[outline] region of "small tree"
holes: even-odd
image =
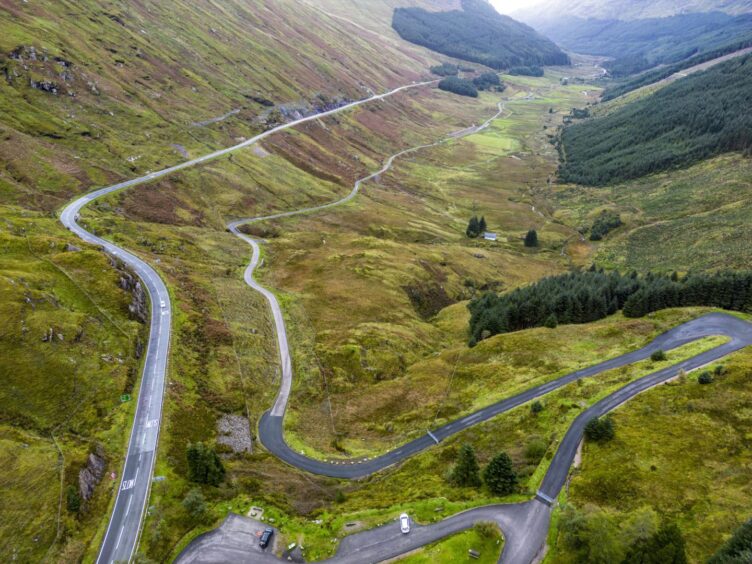
[[[479,487],[481,483],[479,467],[473,447],[468,444],[464,444],[461,449],[455,466],[451,473],[450,478],[451,483],[457,486],[464,487]]]
[[[712,374],[708,371],[703,371],[698,378],[698,382],[703,385],[710,384],[713,382],[713,378]]]
[[[473,216],[469,221],[466,231],[467,237],[471,238],[475,238],[479,236],[480,230],[480,223],[477,217]]]
[[[484,233],[487,229],[487,224],[485,219],[486,218],[482,216],[479,221],[479,223],[478,227],[479,233]]]
[[[527,233],[525,237],[524,242],[525,247],[533,248],[538,246],[538,240],[537,231],[534,229],[530,229]]]
[[[652,361],[657,362],[661,361],[665,361],[667,358],[666,353],[662,350],[657,350],[652,353],[650,357]]]
[[[531,404],[530,409],[532,414],[537,414],[543,411],[543,406],[541,402],[537,400]]]
[[[220,484],[224,478],[225,470],[219,457],[215,451],[201,442],[189,444],[186,451],[186,455],[188,464],[188,476],[190,481],[216,486]]]
[[[518,481],[516,473],[514,471],[511,459],[504,451],[492,459],[484,471],[484,480],[491,492],[497,495],[507,495],[513,492]]]
[[[544,323],[544,326],[552,329],[557,327],[558,325],[558,320],[556,314],[552,313],[546,319]]]
[[[192,488],[187,494],[183,500],[182,505],[195,520],[201,520],[205,517],[207,509],[205,498],[199,488]]]
[[[585,426],[585,437],[589,440],[596,442],[607,442],[614,438],[615,434],[615,430],[613,420],[607,416],[608,417],[596,418],[591,419]]]
[[[76,487],[72,485],[68,485],[66,488],[66,507],[69,512],[74,514],[78,513],[80,509],[82,504],[82,500]]]

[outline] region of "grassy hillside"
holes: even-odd
[[[750,518],[750,497],[748,469],[750,462],[749,436],[750,424],[748,404],[752,397],[752,382],[749,377],[752,354],[746,349],[723,362],[724,374],[709,385],[698,385],[696,373],[637,397],[615,412],[616,439],[603,445],[585,443],[581,468],[574,472],[566,501],[600,524],[597,537],[585,538],[584,546],[576,547],[566,542],[565,527],[560,519],[558,538],[547,562],[584,562],[583,548],[600,543],[602,538],[612,538],[612,533],[625,529],[638,513],[652,513],[654,519],[678,524],[686,541],[689,563],[705,562],[739,525]],[[623,548],[616,545],[617,553],[623,554]],[[620,543],[628,535],[618,535]]]
[[[46,555],[55,555],[60,548],[55,542],[69,539],[65,560],[76,561],[109,504],[113,481],[107,476],[76,511],[67,505],[68,490],[81,497],[79,477],[91,452],[102,458],[105,472],[120,472],[134,402],[121,402],[122,394],[133,394],[138,379],[144,328],[129,311],[134,296],[121,287],[129,274],[115,270],[106,257],[95,249],[69,246],[70,236],[53,217],[3,205],[0,232],[0,372],[3,382],[0,392],[0,482],[2,486],[0,496],[0,553],[6,560],[13,556],[20,561],[39,561]]]
[[[0,393],[0,430],[3,454],[1,527],[5,541],[0,548],[2,560],[40,561],[44,556],[70,562],[95,554],[115,483],[108,473],[119,472],[132,417],[133,391],[138,379],[143,325],[131,318],[132,281],[94,248],[84,245],[59,226],[53,213],[74,195],[234,143],[281,120],[416,80],[439,58],[396,38],[387,44],[377,36],[362,36],[355,25],[334,19],[314,7],[290,1],[214,2],[162,2],[0,2],[0,215],[2,310],[0,369],[5,385]],[[169,206],[149,206],[149,201],[135,202],[126,213],[149,212],[154,221],[209,223],[202,206],[191,208],[180,194],[172,193]],[[68,509],[68,491],[79,492],[79,477],[91,453],[103,458],[106,475],[78,511]],[[228,339],[219,322],[190,329],[184,356],[204,358],[203,342]]]
[[[593,260],[603,267],[642,271],[651,270],[662,272],[721,269],[725,268],[746,269],[751,259],[747,242],[752,235],[747,219],[752,210],[749,200],[745,195],[752,180],[752,160],[736,153],[704,161],[683,170],[660,173],[625,183],[596,189],[565,185],[556,187],[553,197],[561,206],[556,218],[578,229],[586,230],[605,209],[620,216],[624,225],[608,235],[602,242],[592,244],[590,252],[582,257],[582,264],[588,266]]]
[[[353,26],[334,19],[309,6],[293,2],[219,2],[205,1],[170,4],[147,2],[134,7],[125,2],[110,3],[105,10],[97,2],[10,4],[0,15],[4,32],[0,40],[0,68],[5,79],[0,86],[0,108],[2,112],[0,191],[4,201],[22,202],[22,195],[39,194],[34,206],[53,210],[74,193],[108,181],[165,166],[216,147],[230,145],[237,137],[246,136],[297,110],[305,112],[341,98],[353,99],[418,78],[432,60],[418,48],[385,44],[376,37],[361,36]],[[229,114],[225,120],[210,128],[210,120]]]
[[[413,43],[427,47],[442,54],[486,65],[499,70],[522,65],[567,65],[570,59],[555,45],[527,26],[499,13],[485,0],[462,0],[462,9],[443,12],[433,12],[418,8],[395,8],[392,26],[402,38]]]
[[[675,82],[651,95],[621,107],[606,115],[571,125],[562,131],[560,143],[562,158],[559,174],[562,181],[594,185],[602,185],[642,176],[664,170],[682,167],[712,156],[736,150],[747,151],[752,145],[750,118],[747,110],[752,100],[752,56],[748,55],[722,63],[708,70]]]

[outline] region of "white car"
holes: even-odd
[[[408,534],[410,531],[410,521],[409,517],[407,513],[402,513],[399,518],[400,522],[400,529],[403,534]]]
[[[166,304],[164,300],[161,300],[160,302],[160,306],[163,310],[164,309],[166,308]]]

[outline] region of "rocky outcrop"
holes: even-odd
[[[87,459],[87,464],[79,472],[79,494],[84,501],[88,501],[94,493],[96,487],[104,476],[106,466],[106,462],[102,453],[90,453]]]
[[[146,323],[148,316],[146,293],[143,288],[139,279],[127,271],[121,270],[121,274],[119,284],[122,289],[131,293],[132,299],[129,308],[131,315],[141,323]]]

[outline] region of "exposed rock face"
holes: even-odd
[[[121,271],[120,286],[123,290],[128,291],[132,294],[132,300],[129,306],[129,310],[132,316],[142,323],[146,323],[148,310],[147,305],[146,294],[139,280],[133,275],[125,271]]]
[[[96,487],[99,483],[104,475],[106,465],[104,457],[91,452],[88,457],[86,466],[79,471],[79,492],[81,497],[84,501],[88,501],[92,496]]]

